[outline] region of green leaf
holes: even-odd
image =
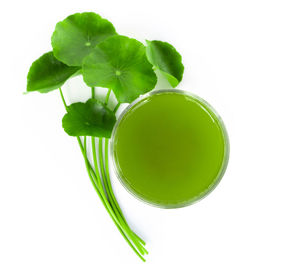
[[[168,80],[172,87],[176,87],[182,79],[184,68],[181,55],[179,54],[173,46],[166,42],[154,40],[152,41],[146,41],[147,43],[146,51],[147,57],[150,63],[162,73]]]
[[[74,75],[79,71],[80,67],[70,67],[59,61],[54,57],[52,52],[48,52],[43,55],[32,64],[28,73],[27,78],[27,92],[37,91],[42,93],[46,93],[56,89],[60,87],[65,83],[67,79]]]
[[[99,101],[95,99],[90,99],[85,103],[80,103],[82,102],[71,104],[67,109],[67,115],[66,113],[62,120],[62,125],[66,133],[71,136],[88,136],[103,137],[110,138],[113,127],[116,121],[116,118],[113,112],[110,110]]]
[[[54,32],[51,39],[54,54],[56,58],[68,65],[73,66],[81,66],[83,58],[89,54],[93,49],[96,45],[108,37],[112,36],[116,34],[114,26],[107,20],[102,18],[97,14],[90,12],[83,13],[77,13],[67,17],[67,18],[57,24]]]
[[[94,50],[84,59],[82,68],[84,81],[90,86],[98,86],[112,89],[119,102],[124,103],[130,103],[140,95],[152,90],[156,86],[157,79],[151,65],[147,60],[145,52],[145,46],[137,40],[118,35],[107,39],[96,46]]]

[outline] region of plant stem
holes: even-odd
[[[103,182],[103,183],[105,187],[108,199],[109,199],[112,206],[119,220],[119,211],[117,210],[116,209],[115,205],[110,192],[106,176],[104,169],[104,162],[103,153],[102,138],[99,138],[98,155],[100,169]]]
[[[112,204],[116,207],[116,211],[118,211],[119,215],[120,218],[122,222],[129,230],[133,236],[133,241],[135,241],[135,245],[141,249],[144,253],[148,254],[148,251],[143,247],[141,245],[141,248],[139,243],[140,243],[145,246],[145,242],[129,228],[129,226],[120,208],[113,191],[110,179],[109,166],[109,139],[105,138],[105,171],[103,172],[105,176],[108,188],[108,192],[111,196],[112,202],[113,200]]]
[[[108,212],[109,213],[116,224],[122,231],[122,235],[123,233],[125,237],[126,235],[126,241],[128,241],[129,245],[133,248],[138,255],[140,257],[143,259],[136,249],[131,243],[129,239],[131,239],[130,235],[130,231],[127,230],[126,226],[125,226],[121,223],[120,222],[112,208],[110,203],[105,194],[104,189],[101,183],[99,170],[97,158],[95,142],[92,136],[92,145],[93,159],[95,170],[97,177],[99,183],[99,179],[100,181],[100,182],[97,187],[101,195],[102,198],[103,196],[103,201],[106,208]],[[141,255],[143,252],[142,250]],[[86,154],[85,157],[86,159]]]
[[[99,187],[102,183],[101,182],[101,178],[99,173],[99,169],[96,155],[96,150],[95,137],[91,137],[92,147],[93,158],[94,162],[94,166],[97,178],[98,184]]]
[[[109,89],[106,95],[105,104],[106,105],[107,105],[110,97],[111,91],[111,89]]]
[[[144,254],[145,250],[141,246],[137,240],[136,236],[132,235],[133,232],[130,229],[127,224],[125,224],[123,219],[120,214],[118,209],[115,204],[109,189],[103,165],[103,159],[102,151],[102,140],[103,139],[99,138],[99,157],[100,167],[99,169],[96,148],[95,137],[91,137],[92,149],[93,157],[93,161],[95,169],[98,186],[99,191],[101,192],[104,199],[104,201],[107,205],[107,210],[116,214],[112,215],[117,218],[120,227],[124,233],[134,244],[141,254]],[[110,88],[106,96],[105,105],[107,105],[111,91]],[[92,98],[95,98],[95,89],[93,86],[91,89]],[[101,181],[101,176],[102,175],[102,179],[103,183]],[[101,170],[101,175],[100,176],[100,168]]]
[[[103,154],[102,139],[99,139],[99,156],[98,154],[101,171],[101,173],[102,177],[108,198],[117,216],[117,217],[124,228],[126,230],[132,241],[140,252],[142,253],[140,254],[148,253],[146,249],[142,246],[140,244],[146,245],[145,244],[145,242],[140,238],[132,231],[127,223],[125,218],[121,210],[113,192],[112,188],[109,174],[108,153],[108,139],[105,138],[105,159],[104,159]],[[104,162],[103,160],[105,160],[105,169],[104,166]]]
[[[105,139],[105,170],[104,167],[104,162],[102,142],[102,138],[99,138],[99,159],[100,167],[99,169],[97,158],[96,146],[95,137],[91,137],[92,149],[95,172],[88,159],[87,154],[87,138],[88,137],[84,136],[84,145],[79,136],[76,136],[81,151],[84,158],[87,171],[89,177],[96,192],[104,206],[106,210],[112,219],[121,234],[129,245],[141,260],[146,261],[143,257],[144,253],[148,253],[146,249],[141,245],[145,245],[145,242],[134,233],[129,227],[113,193],[111,184],[110,179],[108,165],[108,139]],[[61,88],[59,88],[60,95],[65,108],[68,113],[68,108]],[[95,98],[95,88],[91,87],[92,98]],[[120,103],[118,103],[114,111],[116,111],[120,105]],[[102,175],[103,184],[102,185],[101,176]],[[101,175],[99,174],[101,169]],[[109,89],[109,94],[111,91]],[[106,97],[109,98],[109,95]]]
[[[114,115],[116,113],[121,104],[119,101],[118,103],[115,107],[113,111]]]
[[[59,88],[60,95],[63,102],[64,106],[67,112],[67,105],[65,99],[63,95],[62,90],[63,89]]]
[[[102,189],[98,187],[94,181],[90,171],[90,165],[87,157],[86,150],[87,150],[86,145],[86,137],[84,137],[84,144],[83,151],[86,167],[87,171],[94,188],[98,195],[104,206],[107,211],[118,229],[128,244],[134,251],[141,260],[145,262],[145,260],[131,243],[125,234],[124,230],[122,230],[122,228],[120,225],[120,224],[115,217],[111,209],[107,203],[106,199],[104,198],[104,194]],[[82,145],[82,144],[83,143],[79,144]],[[97,170],[96,173],[97,175]]]
[[[95,98],[95,88],[93,87],[91,87],[91,97],[94,98]]]

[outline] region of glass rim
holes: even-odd
[[[113,165],[113,170],[119,181],[126,190],[128,192],[137,199],[142,202],[155,207],[166,209],[173,209],[185,207],[193,204],[198,202],[204,198],[214,190],[217,186],[223,177],[227,168],[229,160],[230,146],[228,134],[224,123],[221,117],[215,109],[206,101],[197,95],[193,94],[193,93],[178,89],[162,89],[149,92],[140,96],[131,103],[122,111],[115,124],[111,135],[110,142],[110,154],[109,156],[112,161]],[[114,153],[114,147],[116,132],[121,122],[126,114],[136,105],[140,102],[147,98],[157,94],[161,94],[163,93],[174,93],[181,94],[189,96],[198,101],[204,106],[208,108],[211,113],[215,116],[214,120],[217,121],[221,129],[224,141],[224,154],[222,164],[218,174],[214,181],[211,183],[207,189],[191,199],[187,200],[187,201],[175,204],[161,204],[150,201],[144,198],[139,196],[129,185],[122,177],[121,173],[118,168],[115,157]]]

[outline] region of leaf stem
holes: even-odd
[[[97,158],[95,137],[91,137],[92,149],[95,172],[88,159],[87,154],[87,138],[88,137],[84,136],[84,144],[82,144],[81,138],[77,136],[77,140],[84,159],[88,175],[96,192],[104,206],[106,210],[112,219],[121,234],[129,245],[141,260],[145,261],[142,255],[148,254],[147,250],[142,246],[146,243],[134,233],[129,227],[113,193],[111,184],[110,180],[108,164],[108,139],[105,139],[105,170],[104,167],[104,161],[103,152],[102,138],[99,138],[99,161],[100,167],[99,169]],[[65,108],[68,113],[68,108],[61,88],[59,88],[61,98]],[[93,86],[91,89],[93,98],[95,96],[95,89]],[[118,109],[120,103],[114,108]],[[101,176],[102,175],[103,184],[102,185]],[[101,169],[101,175],[99,174]]]
[[[103,183],[105,187],[108,198],[110,201],[115,212],[116,212],[118,219],[118,210],[116,210],[114,203],[114,201],[112,199],[108,185],[107,178],[106,180],[106,175],[104,169],[103,152],[102,138],[99,138],[98,155],[100,169],[103,182]]]
[[[145,246],[145,242],[129,228],[129,226],[124,216],[113,192],[111,183],[110,179],[109,166],[109,139],[105,138],[105,171],[102,173],[104,173],[107,184],[108,192],[111,196],[112,202],[113,200],[112,204],[116,207],[116,211],[118,211],[120,217],[122,222],[127,228],[133,236],[133,240],[139,249],[140,248],[144,253],[148,254],[148,252],[144,247],[140,247],[139,243],[140,243]]]
[[[97,186],[100,193],[103,198],[104,204],[106,208],[106,209],[118,227],[122,230],[122,235],[123,233],[125,237],[126,235],[126,240],[129,244],[135,251],[142,260],[143,260],[142,256],[143,252],[141,249],[141,255],[133,246],[130,241],[131,237],[129,235],[131,232],[120,222],[115,213],[116,213],[112,208],[110,203],[105,194],[105,192],[101,182],[101,178],[98,165],[96,149],[95,139],[96,138],[92,137],[92,143],[93,161],[94,165],[96,174],[98,181],[98,186]],[[140,251],[140,247],[137,246],[137,247]],[[86,159],[86,154],[85,157]]]
[[[95,87],[91,87],[91,97],[94,98],[95,98]]]
[[[143,257],[136,249],[131,243],[125,234],[124,230],[123,230],[112,211],[103,195],[103,190],[99,189],[99,186],[97,186],[91,174],[91,170],[89,162],[87,157],[86,150],[87,150],[86,145],[86,137],[84,137],[84,141],[83,152],[84,157],[87,171],[93,186],[95,190],[98,195],[104,206],[107,211],[118,229],[128,244],[134,251],[141,260],[145,262],[145,260]],[[82,143],[80,140],[80,145],[82,145]],[[96,173],[97,175],[97,170]]]
[[[115,107],[113,111],[114,115],[116,113],[121,104],[119,101],[118,103]]]
[[[65,108],[68,113],[68,109],[67,111],[68,106],[67,105],[64,97],[63,94],[61,87],[60,86],[59,90],[61,98],[63,102]]]
[[[106,95],[105,104],[106,105],[107,105],[110,97],[111,91],[111,89],[109,89]]]
[[[99,139],[99,153],[98,157],[99,157],[101,171],[102,177],[107,194],[111,204],[120,222],[124,228],[126,230],[132,241],[141,253],[141,254],[148,253],[146,249],[142,246],[143,245],[145,245],[145,242],[132,231],[127,223],[125,218],[123,214],[115,197],[114,193],[112,189],[109,172],[108,155],[108,144],[109,140],[105,138],[105,169],[104,166],[104,162],[102,139]]]
[[[94,162],[94,166],[97,178],[98,184],[99,187],[102,183],[101,182],[101,178],[99,173],[99,169],[96,155],[96,150],[95,137],[91,137],[92,147],[93,158]]]

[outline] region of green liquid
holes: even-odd
[[[138,197],[152,204],[164,207],[178,207],[186,205],[202,197],[214,187],[221,177],[225,169],[227,161],[227,142],[225,132],[220,120],[207,104],[191,96],[176,92],[161,92],[143,99],[133,106],[121,119],[114,133],[113,155],[119,176],[126,187]]]

